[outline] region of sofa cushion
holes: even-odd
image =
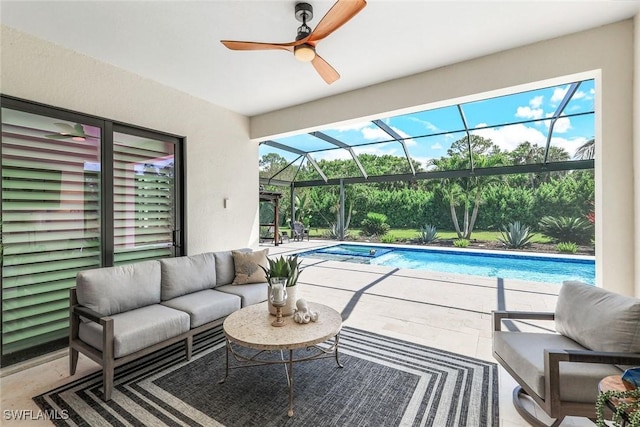
[[[214,252],[216,272],[216,286],[227,285],[233,282],[235,275],[235,267],[231,250],[227,251]],[[248,248],[244,248],[240,249],[237,249],[238,252],[252,252],[252,249]]]
[[[192,293],[185,295],[163,302],[162,304],[169,307],[186,312],[190,317],[190,327],[194,328],[226,316],[241,308],[241,299],[239,296],[208,289],[201,291]]]
[[[544,333],[505,332],[495,331],[493,339],[494,354],[500,358],[518,374],[524,382],[530,386],[541,398],[545,399],[544,354],[544,349],[586,350],[585,348],[567,337],[558,334]],[[562,401],[585,402],[595,402],[598,394],[598,384],[602,378],[611,375],[620,375],[622,371],[613,365],[586,363],[572,363],[560,362],[560,396]]]
[[[241,303],[242,307],[266,301],[268,293],[268,284],[264,282],[262,283],[256,283],[239,286],[233,285],[225,285],[217,288],[215,290],[239,296],[241,299]]]
[[[155,260],[126,265],[86,270],[78,272],[76,278],[77,297],[80,304],[105,316],[124,312],[148,305],[159,303],[161,290],[160,263]]]
[[[161,269],[161,297],[162,301],[168,300],[190,293],[212,288],[216,285],[216,276],[215,259],[213,253],[203,253],[198,255],[169,258],[160,259]]]
[[[248,253],[236,251],[232,251],[232,253],[235,269],[235,276],[232,283],[237,285],[241,285],[255,283],[262,283],[266,281],[265,272],[261,267],[268,268],[269,264],[267,259],[268,249]]]
[[[572,339],[588,349],[599,351],[640,353],[640,299],[620,295],[600,288],[575,281],[565,281],[560,289],[555,314],[555,325],[558,332]]]
[[[189,331],[190,319],[187,313],[157,304],[144,307],[111,316],[114,327],[114,357],[119,358]],[[103,348],[102,337],[102,325],[92,322],[80,322],[79,338],[86,343],[100,350]]]

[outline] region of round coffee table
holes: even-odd
[[[226,369],[225,376],[219,383],[225,382],[231,369],[269,364],[285,364],[289,391],[289,408],[288,415],[293,417],[293,367],[294,363],[330,357],[334,357],[338,367],[342,367],[338,358],[339,335],[342,324],[342,318],[337,311],[327,306],[313,302],[308,303],[310,310],[318,312],[318,321],[305,324],[294,323],[292,316],[285,318],[287,324],[282,327],[275,327],[271,325],[274,318],[269,312],[266,302],[243,308],[233,313],[226,318],[223,324],[223,328],[226,339]],[[251,356],[239,354],[234,348],[234,344],[259,351]],[[267,359],[266,356],[272,351],[280,351],[280,360]],[[303,356],[294,357],[294,350],[307,348],[310,353]],[[236,361],[248,363],[231,367],[229,363],[230,354]],[[329,345],[321,346],[317,345],[333,339]],[[286,359],[284,350],[288,350],[289,355]]]

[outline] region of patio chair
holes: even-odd
[[[548,426],[524,408],[522,400],[527,395],[549,416],[556,419],[552,426],[558,426],[565,416],[578,416],[596,419],[595,405],[598,393],[598,384],[605,376],[622,374],[625,365],[640,365],[640,336],[637,332],[640,327],[640,299],[625,296],[579,282],[569,281],[563,283],[559,293],[555,313],[500,311],[493,311],[493,356],[518,383],[513,392],[513,403],[519,414],[532,426]],[[502,331],[502,324],[505,319],[554,320],[556,333]]]
[[[309,230],[304,228],[304,226],[302,222],[296,221],[293,224],[293,235],[294,241],[303,241],[304,239],[305,234],[309,242]]]

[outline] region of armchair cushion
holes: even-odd
[[[493,338],[494,352],[499,357],[542,399],[546,399],[545,390],[544,349],[571,350],[585,350],[585,348],[572,340],[562,335],[547,333],[504,332],[496,331]],[[613,365],[589,363],[574,363],[560,362],[560,397],[562,401],[581,402],[596,402],[598,382],[603,378],[610,375],[620,375],[622,371]]]
[[[574,281],[565,281],[560,289],[555,314],[555,321],[556,329],[559,333],[568,337],[590,350],[629,353],[640,353],[640,299],[624,296],[593,286]]]

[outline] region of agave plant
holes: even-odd
[[[420,241],[423,243],[430,243],[436,240],[438,237],[436,226],[430,225],[428,224],[423,227],[420,228]]]
[[[280,278],[287,277],[286,287],[296,286],[301,270],[297,255],[286,257],[282,256],[275,258],[268,258],[269,265],[268,269],[262,266],[260,266],[265,273],[266,280],[269,282],[271,278],[279,277]]]
[[[530,227],[521,224],[518,220],[514,222],[502,227],[501,236],[497,239],[509,248],[523,248],[529,245],[534,235],[530,232]]]

